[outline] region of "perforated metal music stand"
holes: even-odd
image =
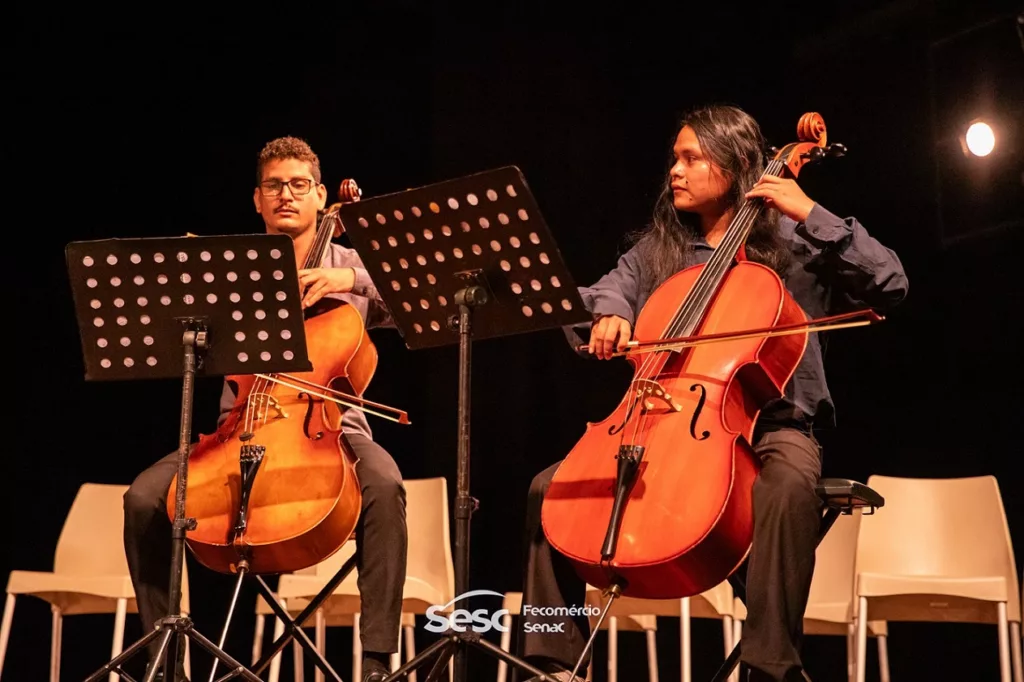
[[[294,250],[288,235],[263,235],[122,239],[70,243],[65,250],[88,381],[183,377],[180,420],[175,518],[172,527],[172,563],[168,614],[149,632],[85,681],[92,682],[114,671],[127,680],[132,679],[119,667],[159,635],[160,649],[144,680],[152,682],[162,661],[166,671],[174,671],[185,655],[180,637],[190,637],[229,668],[224,680],[238,677],[257,682],[259,678],[196,630],[190,618],[179,615],[186,532],[196,527],[196,520],[184,518],[195,376],[310,371]]]
[[[459,343],[458,442],[457,490],[454,513],[456,530],[454,567],[457,598],[469,591],[470,521],[478,502],[469,496],[471,341],[545,330],[585,322],[591,319],[521,171],[510,166],[393,194],[342,205],[338,215],[410,350]],[[453,653],[455,682],[466,682],[466,644],[472,644],[547,681],[554,678],[481,638],[479,633],[470,630],[450,633],[386,678],[395,681],[428,663],[436,655],[436,662],[427,680],[435,680]],[[463,599],[452,606],[469,608]]]

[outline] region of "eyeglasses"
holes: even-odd
[[[275,197],[281,194],[284,186],[287,185],[294,196],[307,195],[315,183],[312,179],[304,178],[294,178],[286,182],[278,180],[267,180],[260,183],[260,191],[263,196],[268,197]]]

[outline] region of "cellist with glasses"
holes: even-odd
[[[588,340],[580,339],[581,329],[567,330],[571,343],[592,358],[609,359],[627,351],[637,319],[657,288],[670,277],[691,266],[709,262],[737,216],[753,202],[763,203],[742,245],[745,259],[765,266],[778,274],[789,295],[811,320],[860,308],[883,312],[904,300],[909,286],[898,256],[873,237],[855,218],[840,218],[807,196],[794,180],[765,173],[764,142],[758,123],[745,112],[732,106],[709,106],[692,111],[681,120],[671,151],[670,166],[648,227],[633,235],[633,246],[619,259],[616,267],[591,286],[579,288],[592,317]],[[729,578],[733,582],[747,609],[741,660],[749,672],[748,680],[809,680],[801,661],[802,622],[813,572],[822,507],[814,488],[821,474],[822,454],[813,430],[834,426],[834,406],[826,383],[821,347],[812,332],[781,397],[768,401],[757,418],[752,445],[761,466],[750,491],[753,514],[752,544],[745,564]],[[583,606],[586,586],[570,561],[553,547],[542,525],[544,501],[563,459],[535,476],[529,492],[526,525],[526,562],[523,586],[523,603],[546,607]],[[587,617],[565,618],[562,631],[521,632],[520,655],[560,680],[568,680],[591,635]],[[579,670],[585,671],[589,650]]]
[[[386,678],[390,655],[397,651],[407,553],[405,492],[400,471],[392,456],[375,442],[364,412],[354,406],[345,411],[341,422],[345,444],[358,460],[354,468],[360,485],[362,508],[356,529],[358,584],[361,597],[360,633],[363,652],[363,682],[375,682]],[[259,154],[253,201],[268,233],[289,235],[293,240],[305,310],[329,298],[346,302],[358,311],[367,328],[395,328],[391,316],[356,252],[335,243],[328,244],[321,268],[303,268],[317,232],[318,214],[326,206],[327,190],[322,182],[319,158],[305,141],[291,136],[269,141]],[[139,474],[124,497],[126,555],[143,625],[146,629],[167,613],[171,555],[171,525],[167,513],[168,489],[175,476],[178,453],[174,451]],[[235,387],[225,380],[221,404],[220,426],[236,403]],[[156,638],[150,647],[151,666],[160,641]],[[185,679],[183,670],[176,671],[175,682]]]

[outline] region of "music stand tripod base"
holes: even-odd
[[[176,669],[185,656],[181,638],[190,638],[229,668],[224,680],[237,677],[258,682],[259,678],[197,631],[190,618],[180,615],[181,588],[187,531],[195,528],[195,520],[184,518],[195,377],[309,370],[293,243],[287,235],[261,235],[117,239],[70,243],[65,251],[88,381],[182,378],[178,460],[168,613],[153,629],[85,681],[92,682],[114,671],[129,679],[120,666],[160,636],[159,656],[153,661],[144,680],[152,682],[163,661],[165,670]]]
[[[458,433],[458,465],[455,504],[455,589],[457,598],[469,591],[470,521],[478,501],[469,496],[471,360],[472,342],[587,323],[591,318],[520,170],[513,165],[415,189],[342,205],[338,211],[346,232],[387,305],[408,348],[417,349],[459,344]],[[545,680],[552,679],[534,667],[471,632],[451,632],[386,678],[394,681],[438,658],[428,680],[434,680],[453,654],[455,682],[466,682],[466,645],[471,644]],[[463,599],[452,606],[469,608]]]

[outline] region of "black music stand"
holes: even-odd
[[[457,599],[469,590],[470,519],[479,502],[469,496],[471,341],[575,325],[591,318],[519,168],[509,166],[415,189],[342,205],[338,213],[354,246],[389,309],[408,348],[417,349],[459,344],[458,432],[457,494],[455,500],[455,587]],[[427,681],[435,680],[454,653],[454,682],[466,682],[466,644],[472,644],[547,681],[554,678],[482,638],[478,632],[450,632],[386,679],[397,680],[428,663],[435,653],[439,654]]]
[[[815,491],[822,503],[822,515],[819,525],[816,546],[820,545],[840,515],[850,515],[860,508],[864,515],[870,515],[885,504],[884,498],[876,491],[866,485],[850,479],[828,478],[820,478],[817,483]],[[712,682],[725,682],[740,662],[742,640],[735,643],[731,652],[712,678]],[[744,577],[734,574],[731,579],[736,581],[745,593],[746,586]],[[744,595],[743,602],[747,603]]]
[[[175,517],[172,526],[172,557],[169,613],[150,631],[86,680],[95,682],[112,671],[131,681],[120,666],[160,636],[159,653],[148,669],[144,682],[152,682],[162,663],[169,681],[185,657],[181,637],[191,638],[231,670],[222,679],[241,677],[252,682],[260,682],[258,677],[196,630],[190,617],[179,615],[186,532],[196,527],[195,519],[185,518],[188,454],[191,443],[194,377],[309,370],[293,243],[287,235],[262,235],[120,239],[70,243],[65,250],[88,381],[182,377],[183,384],[180,419]]]

